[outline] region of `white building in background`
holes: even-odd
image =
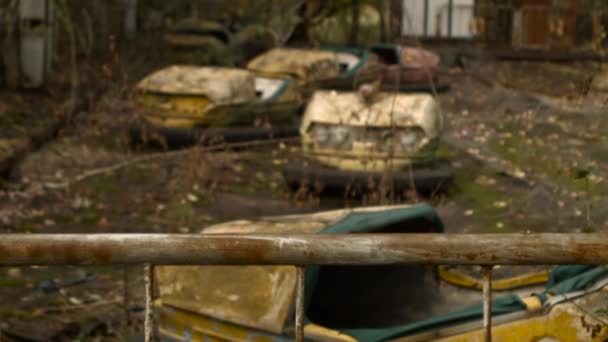
[[[403,15],[402,22],[402,35],[407,36],[412,36],[424,38],[456,38],[463,39],[472,38],[474,34],[473,28],[474,10],[474,6],[475,0],[402,0]]]
[[[25,87],[38,87],[42,85],[51,66],[53,33],[52,29],[53,15],[53,0],[19,0],[20,40],[20,61]]]

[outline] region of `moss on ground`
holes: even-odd
[[[442,159],[455,160],[458,156],[458,152],[455,150],[449,145],[443,142],[440,142],[435,152],[435,156],[438,158]]]
[[[494,175],[477,170],[477,172],[470,169],[456,168],[454,176],[455,187],[449,193],[451,199],[456,201],[464,208],[471,210],[471,214],[483,222],[484,226],[491,232],[509,232],[514,230],[515,223],[508,213],[512,205],[520,201],[524,197],[523,193],[513,192],[509,193],[500,188],[499,184],[489,185],[481,184],[476,180],[484,176],[488,179],[493,179]]]
[[[500,62],[496,64],[497,78],[498,82],[509,88],[532,91],[542,93],[558,96],[564,96],[579,92],[586,88],[592,75],[597,71],[598,65],[594,63],[586,63],[573,65],[569,65],[554,63],[509,62]]]
[[[126,194],[126,188],[119,183],[116,176],[112,174],[108,175],[104,175],[106,174],[92,177],[85,180],[77,186],[79,189],[91,191],[93,193],[98,196],[118,196]]]
[[[186,200],[182,199],[172,199],[167,205],[162,215],[164,219],[173,222],[183,224],[188,224],[194,219],[195,215],[195,211],[191,203]]]
[[[545,177],[553,183],[557,184],[571,191],[587,193],[588,196],[604,196],[608,195],[608,191],[603,185],[593,186],[588,186],[584,180],[578,179],[575,174],[579,167],[570,166],[563,163],[558,162],[557,158],[553,157],[565,152],[552,151],[546,147],[542,147],[534,144],[528,144],[524,143],[524,139],[516,137],[505,138],[501,141],[491,141],[489,145],[491,149],[501,157],[522,168],[530,169],[536,175],[540,175]]]
[[[26,285],[27,283],[28,282],[24,279],[8,278],[0,278],[0,288],[13,287],[22,287]]]
[[[33,320],[44,319],[48,317],[47,315],[36,315],[34,312],[16,309],[9,307],[4,307],[0,306],[0,317],[9,318],[14,318],[22,320]]]

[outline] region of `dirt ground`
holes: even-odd
[[[462,68],[446,61],[441,76],[453,89],[439,96],[446,125],[439,155],[450,159],[455,170],[455,185],[445,194],[426,198],[408,195],[401,202],[428,201],[436,206],[449,232],[586,232],[608,230],[608,144],[607,95],[587,90],[589,81],[602,66],[594,62],[562,64],[495,61],[477,57],[468,59]],[[197,232],[207,225],[235,219],[383,203],[387,200],[371,197],[350,199],[338,193],[328,197],[289,192],[280,174],[281,164],[300,155],[298,139],[262,144],[246,149],[209,151],[203,148],[166,152],[148,149],[130,149],[127,143],[126,129],[134,113],[131,90],[137,76],[106,87],[89,111],[78,114],[73,124],[61,131],[58,137],[24,157],[11,180],[4,180],[0,192],[0,231],[4,233]],[[36,341],[108,338],[125,341],[136,337],[141,328],[143,297],[142,268],[24,267],[0,269],[0,329],[7,338]],[[21,123],[5,113],[25,112],[42,118],[40,106],[21,105],[32,102],[28,96],[44,103],[44,96],[11,94],[11,101],[2,101],[2,142],[6,143],[15,136],[14,126]]]

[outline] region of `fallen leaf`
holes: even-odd
[[[501,208],[505,208],[507,206],[507,202],[505,201],[496,201],[493,203],[494,207]]]
[[[71,304],[77,305],[81,305],[83,303],[82,300],[79,299],[75,297],[69,297],[69,299],[68,299]]]
[[[13,267],[8,269],[7,272],[8,277],[13,278],[18,278],[22,276],[22,272],[20,268]]]

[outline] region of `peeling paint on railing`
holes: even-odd
[[[173,265],[220,264],[247,265],[256,264],[291,265],[310,265],[437,264],[505,265],[526,264],[608,264],[608,234],[603,233],[587,234],[552,234],[355,234],[333,235],[316,234],[298,235],[260,234],[256,235],[192,234],[5,234],[0,240],[0,266],[19,265],[61,265],[136,264]]]

